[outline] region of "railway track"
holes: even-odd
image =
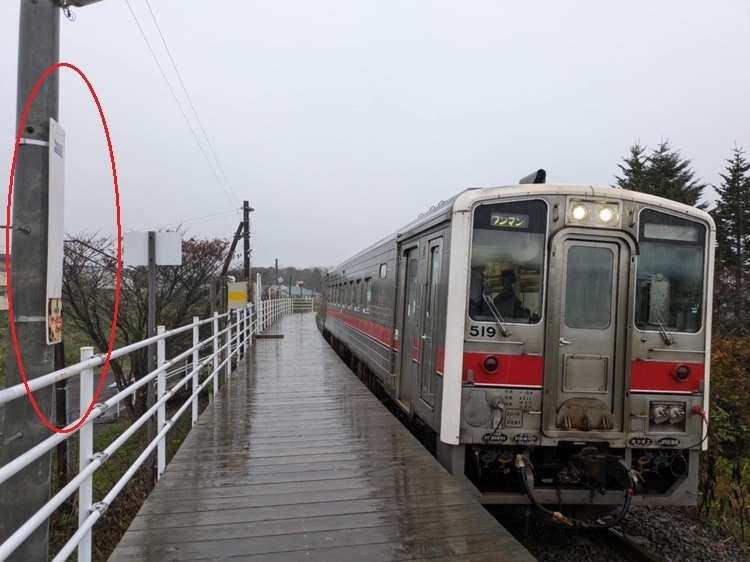
[[[584,560],[605,560],[609,562],[664,562],[665,558],[661,557],[645,548],[637,537],[630,537],[615,529],[581,529],[575,530],[546,524],[520,520],[515,517],[508,518],[501,515],[495,510],[489,510],[538,560],[545,562],[580,562]]]
[[[630,538],[618,530],[610,528],[598,531],[597,534],[601,537],[601,541],[605,543],[621,556],[627,560],[634,562],[663,562],[662,558],[647,550],[636,540]]]

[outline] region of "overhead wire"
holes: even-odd
[[[239,199],[233,189],[230,181],[225,172],[201,121],[197,111],[194,105],[171,53],[154,13],[148,0],[144,0],[147,6],[155,25],[169,58],[195,117],[219,169],[221,172],[230,190],[239,205]]]
[[[148,228],[147,230],[156,230],[172,226],[177,226],[190,225],[217,220],[229,217],[237,213],[236,209],[228,210],[212,214],[173,222]]]
[[[125,0],[128,7],[148,48],[162,75],[184,119],[208,165],[225,195],[232,205],[241,205],[235,194],[235,200],[233,200],[220,178],[209,158],[206,152],[188,118],[172,86],[167,77],[165,72],[156,55],[129,1]]]
[[[257,228],[253,227],[251,222],[251,238],[254,238],[258,244],[261,251],[269,261],[273,261],[273,260],[266,250],[258,234]]]

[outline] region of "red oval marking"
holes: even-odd
[[[6,213],[6,224],[11,225],[12,194],[18,150],[23,130],[32,104],[41,86],[51,73],[62,67],[68,68],[76,72],[86,84],[93,98],[99,112],[108,146],[112,171],[115,199],[117,231],[117,264],[114,309],[108,349],[97,389],[85,415],[77,424],[60,430],[49,422],[41,411],[29,387],[18,343],[13,309],[11,275],[11,253],[6,251],[6,266],[8,301],[11,335],[16,357],[28,397],[42,423],[50,429],[58,433],[69,433],[79,428],[86,420],[91,413],[97,400],[101,393],[109,366],[115,339],[121,286],[122,257],[119,192],[114,154],[108,128],[100,102],[91,83],[80,69],[69,63],[62,62],[51,66],[41,75],[31,92],[20,121],[15,143],[10,175]],[[10,228],[6,228],[6,248],[10,248]]]

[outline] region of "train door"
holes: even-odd
[[[419,337],[420,330],[419,319],[419,290],[418,273],[419,265],[418,246],[413,246],[402,251],[401,258],[402,270],[399,284],[404,288],[402,304],[399,371],[397,384],[398,388],[398,398],[402,405],[407,411],[411,411],[412,386],[418,371],[420,342]]]
[[[442,247],[442,237],[429,241],[427,252],[427,282],[422,291],[424,297],[421,330],[421,354],[419,370],[419,390],[421,400],[430,406],[434,406],[436,358],[437,348],[436,335],[439,313],[438,308],[439,302],[438,298],[441,267]]]
[[[612,237],[598,238],[562,234],[552,243],[548,308],[549,317],[546,347],[544,430],[548,436],[584,438],[585,432],[598,431],[617,433],[623,431],[623,397],[626,366],[625,353],[631,248],[626,240]]]

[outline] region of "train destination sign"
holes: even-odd
[[[500,227],[524,229],[528,228],[529,222],[529,215],[522,214],[494,213],[490,213],[490,225],[496,227]]]

